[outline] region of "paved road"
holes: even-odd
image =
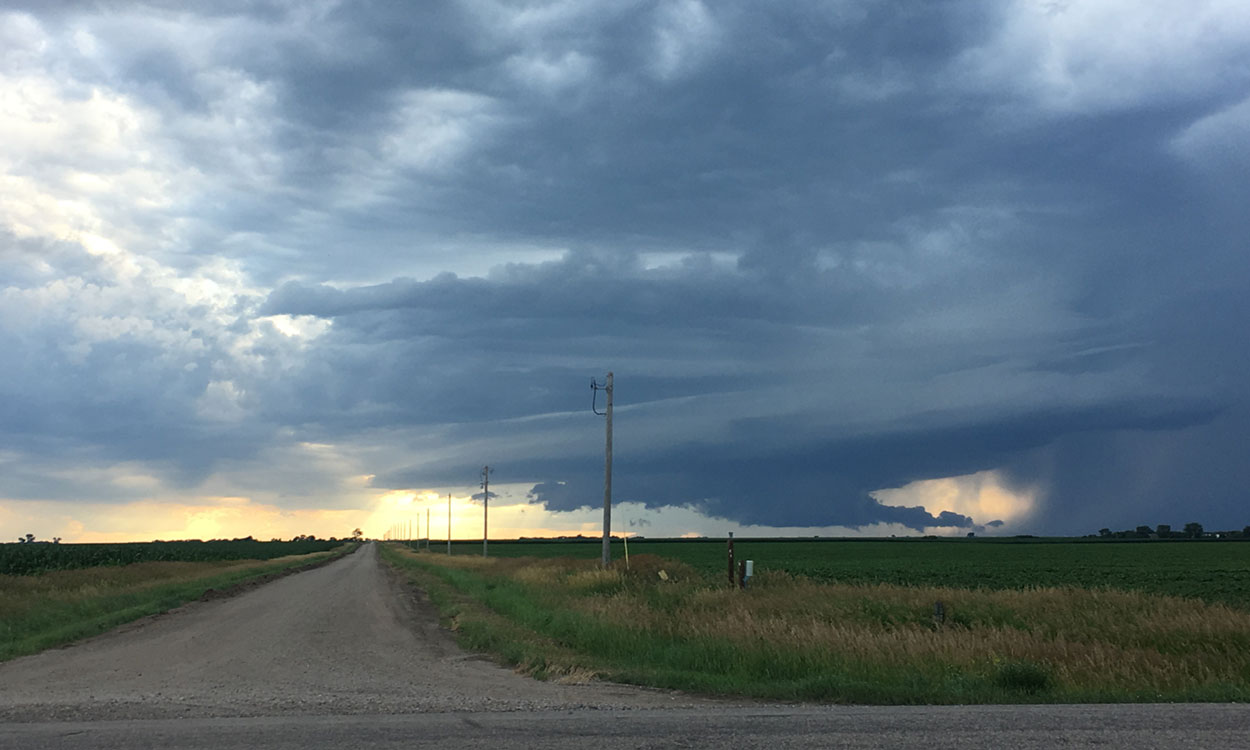
[[[1135,706],[793,707],[645,709],[630,711],[469,712],[371,716],[330,716],[45,723],[0,726],[0,746],[36,750],[47,748],[182,748],[214,750],[225,748],[395,748],[432,747],[478,750],[529,748],[615,750],[619,748],[716,748],[785,750],[789,748],[924,748],[928,750],[984,750],[1050,748],[1199,748],[1203,750],[1250,747],[1246,707],[1222,705],[1172,706]]]
[[[201,602],[81,644],[0,664],[0,748],[232,747],[453,746],[458,748],[541,747],[555,748],[770,747],[959,747],[1153,747],[1250,748],[1250,709],[1244,706],[794,707],[712,701],[674,693],[601,684],[561,685],[533,681],[459,651],[426,605],[410,596],[379,564],[375,547],[366,546],[360,552],[324,567],[284,578],[230,599]]]

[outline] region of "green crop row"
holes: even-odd
[[[130,543],[71,544],[37,542],[0,544],[0,575],[31,575],[49,571],[104,566],[116,566],[142,562],[209,562],[229,560],[266,560],[293,555],[302,555],[330,550],[344,542],[321,540],[277,541],[264,542],[251,539]]]
[[[1103,588],[1193,598],[1250,610],[1250,541],[1155,541],[943,539],[810,540],[739,539],[734,543],[737,560],[753,559],[756,572],[779,571],[821,582],[853,584],[883,584],[993,590],[1021,590],[1042,587]],[[635,540],[628,543],[631,555],[648,554],[679,560],[712,578],[728,576],[726,540]],[[490,542],[491,557],[560,557],[597,559],[601,552],[599,542]],[[455,554],[480,554],[480,543],[455,545]],[[620,559],[625,554],[622,543],[613,541],[613,558]]]

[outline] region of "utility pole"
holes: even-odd
[[[592,379],[592,412],[606,416],[605,464],[604,497],[604,512],[602,550],[602,564],[605,568],[610,564],[611,558],[610,542],[611,538],[612,463],[613,419],[613,402],[614,376],[612,372],[608,372],[605,380],[605,384],[601,386]],[[606,394],[606,407],[603,413],[597,412],[594,398],[599,390],[604,390]]]
[[[431,508],[427,507],[426,520],[426,549],[429,550],[432,533],[430,523],[430,509]]]
[[[447,539],[447,554],[451,556],[451,545],[452,513],[452,493],[449,492],[448,501]]]
[[[487,557],[488,531],[488,515],[489,493],[489,477],[491,470],[488,465],[483,467],[482,474],[483,479],[481,485],[483,489],[484,512],[483,519],[484,527],[483,536],[483,558]]]

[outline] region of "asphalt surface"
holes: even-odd
[[[630,711],[579,710],[522,712],[464,712],[367,716],[320,716],[14,724],[0,726],[0,746],[30,750],[49,748],[260,748],[392,748],[437,747],[491,750],[502,748],[602,749],[633,748],[719,748],[784,750],[788,748],[912,748],[974,750],[1009,748],[1202,748],[1250,748],[1246,707],[1225,705],[1099,706],[849,707],[790,707],[643,709]]]
[[[79,644],[0,664],[0,748],[253,747],[257,748],[404,747],[667,748],[671,747],[1028,748],[1071,747],[1128,748],[1250,748],[1250,707],[1239,705],[1166,705],[902,707],[790,706],[715,701],[681,694],[600,683],[572,685],[537,682],[460,651],[426,605],[384,570],[372,545],[338,562],[275,581],[230,599],[199,602]]]

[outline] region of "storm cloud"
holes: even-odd
[[[0,338],[7,374],[0,388],[0,499],[103,504],[184,494],[264,496],[282,508],[344,507],[381,491],[472,486],[483,463],[552,512],[593,507],[602,500],[602,422],[590,413],[590,378],[616,371],[616,497],[654,509],[678,506],[750,526],[974,530],[1000,520],[945,508],[881,502],[874,492],[987,471],[1037,499],[1012,532],[1079,533],[1151,522],[1240,528],[1250,472],[1236,451],[1250,436],[1245,378],[1249,337],[1250,10],[1224,2],[772,2],[462,2],[425,4],[230,2],[190,11],[182,3],[9,3],[0,15]]]

